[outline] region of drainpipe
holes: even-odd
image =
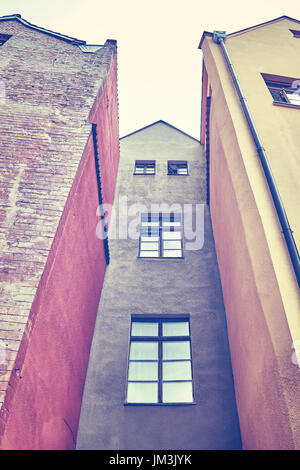
[[[226,38],[226,33],[223,31],[214,31],[213,36],[213,41],[220,45],[238,95],[248,124],[263,168],[270,191],[286,242],[291,261],[293,265],[296,277],[298,282],[298,286],[300,287],[300,264],[299,255],[290,225],[273,176],[263,147],[248,108],[245,97],[244,97],[235,72],[227,51],[224,41]]]
[[[107,228],[105,220],[105,215],[103,207],[102,187],[101,182],[101,177],[99,161],[98,147],[97,130],[97,125],[93,123],[92,126],[92,132],[94,151],[95,167],[96,171],[97,183],[98,195],[100,211],[101,223],[102,233],[102,237],[104,246],[104,250],[106,265],[110,264],[110,258],[108,242],[108,237]]]
[[[210,176],[209,172],[210,168],[209,166],[210,150],[210,137],[209,133],[210,127],[210,117],[211,97],[209,96],[207,97],[206,108],[206,186],[207,184],[206,193],[206,197],[207,205],[211,204],[210,203]]]

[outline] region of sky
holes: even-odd
[[[223,30],[229,33],[286,15],[300,20],[300,0],[290,0],[284,4],[280,0],[252,0],[247,2],[239,0],[147,0],[50,0],[0,0],[0,16],[18,13],[29,22],[42,27],[83,40],[91,44],[104,44],[107,39],[117,39],[118,51],[118,88],[120,137],[128,134],[161,119],[199,140],[200,130],[202,61],[202,52],[198,48],[203,31]]]

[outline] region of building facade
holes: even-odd
[[[226,312],[230,348],[243,449],[300,449],[300,410],[299,406],[300,386],[299,353],[300,333],[299,273],[299,256],[297,248],[300,239],[299,208],[300,182],[299,178],[300,112],[298,91],[300,74],[300,21],[285,16],[227,35],[223,32],[204,32],[199,46],[203,54],[201,141],[204,145],[209,163],[209,196],[213,230]]]
[[[110,221],[109,240],[111,261],[106,273],[94,334],[82,405],[76,449],[239,449],[241,445],[228,344],[224,306],[208,206],[206,202],[207,195],[205,154],[199,142],[163,121],[159,121],[120,139],[120,159],[115,202]]]
[[[44,29],[30,23],[17,14],[0,18],[1,203],[0,222],[1,241],[0,268],[0,407],[0,440],[2,449],[75,449],[75,444],[82,394],[96,314],[106,267],[109,261],[107,244],[97,237],[98,209],[100,202],[112,203],[119,158],[117,89],[117,53],[115,40],[107,40],[104,45],[88,45],[83,41]]]

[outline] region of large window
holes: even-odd
[[[182,258],[182,228],[181,213],[142,213],[141,216],[140,232],[139,249],[139,258]]]
[[[300,106],[300,95],[299,93],[300,79],[297,79],[286,77],[275,76],[267,74],[262,74],[266,84],[274,100],[274,104],[285,104],[297,106]]]
[[[190,324],[188,316],[172,317],[158,317],[132,316],[131,326],[127,389],[126,404],[189,404],[194,402],[193,391],[192,362],[190,334]]]

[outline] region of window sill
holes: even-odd
[[[281,107],[285,107],[289,108],[300,109],[300,105],[296,105],[289,103],[285,103],[274,101],[273,100],[273,105]]]
[[[169,173],[166,175],[171,176],[190,176],[190,174],[189,173],[185,174],[177,174]]]
[[[125,406],[193,406],[197,404],[196,402],[191,402],[173,403],[129,403],[125,402],[124,405]]]
[[[155,173],[133,173],[134,176],[155,176]]]

